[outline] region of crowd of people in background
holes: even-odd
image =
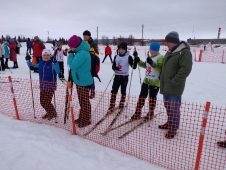
[[[173,30],[165,36],[165,43],[169,50],[164,56],[160,54],[160,44],[157,42],[152,42],[145,61],[141,60],[137,51],[133,51],[133,56],[129,55],[126,42],[121,42],[118,46],[117,53],[112,61],[112,50],[108,44],[105,49],[105,56],[102,62],[103,64],[108,55],[111,61],[115,77],[113,82],[109,107],[107,112],[112,112],[115,108],[116,96],[120,87],[121,89],[121,98],[119,104],[119,109],[123,109],[126,98],[126,92],[129,76],[129,67],[136,69],[138,65],[146,70],[135,112],[130,120],[136,120],[141,118],[142,110],[147,96],[149,96],[149,111],[144,119],[149,120],[153,118],[156,104],[156,100],[159,90],[163,97],[164,104],[168,118],[165,124],[159,125],[158,129],[168,130],[165,136],[168,139],[172,139],[177,133],[180,123],[180,108],[182,95],[185,88],[186,80],[192,69],[192,56],[189,45],[185,42],[179,40],[179,34]],[[86,30],[83,33],[83,39],[77,35],[73,35],[68,41],[69,49],[62,49],[62,43],[56,40],[53,41],[53,55],[49,49],[45,49],[45,46],[37,35],[33,39],[27,38],[26,42],[27,48],[27,53],[26,58],[28,65],[34,72],[39,73],[40,81],[40,102],[46,112],[42,119],[51,119],[57,116],[56,110],[51,102],[55,89],[56,91],[57,73],[59,78],[65,80],[64,73],[64,56],[67,56],[67,62],[71,70],[72,81],[76,86],[80,108],[79,117],[75,122],[80,129],[91,124],[91,106],[90,99],[95,98],[95,87],[94,76],[100,80],[98,74],[100,66],[99,52],[97,46],[93,40],[90,31]],[[21,44],[12,38],[8,41],[3,41],[0,39],[1,46],[0,51],[1,71],[8,69],[8,60],[13,61],[14,64],[12,68],[18,68],[17,56],[20,52]],[[218,146],[226,148],[226,141],[217,142]],[[48,102],[42,101],[42,98],[47,98]],[[30,56],[33,56],[32,63]],[[43,84],[43,80],[48,82]],[[43,76],[45,74],[48,76]]]

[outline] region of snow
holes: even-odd
[[[11,118],[1,115],[0,116],[0,144],[0,161],[1,169],[8,170],[23,170],[30,169],[37,170],[41,169],[46,170],[55,169],[53,170],[62,169],[101,170],[120,169],[124,170],[149,169],[155,169],[157,170],[164,169],[125,154],[102,146],[76,136],[71,135],[71,133],[65,130],[51,126],[38,124],[22,121],[17,121]],[[226,80],[226,65],[219,63],[202,63],[194,62],[192,71],[187,80],[185,90],[182,99],[187,102],[196,103],[204,105],[206,101],[210,101],[212,106],[226,106],[226,102],[225,98],[226,90],[225,86]],[[25,60],[26,43],[22,43],[21,54],[17,56],[18,60],[19,69],[14,70],[12,69],[13,74],[8,70],[6,70],[5,74],[0,74],[0,76],[9,76],[29,79],[29,72]],[[103,64],[101,62],[101,70],[99,74],[102,82],[95,79],[96,86],[96,90],[103,91],[105,90],[113,74],[111,67],[110,59],[108,57]],[[139,70],[137,69],[133,71],[130,95],[138,96],[140,91],[140,85]],[[141,59],[145,59],[145,53],[148,49],[148,47],[136,47],[139,55]],[[103,60],[104,46],[99,46],[100,52],[100,59]],[[32,79],[38,79],[38,74],[32,73]],[[140,74],[143,81],[144,75],[144,69],[142,69]],[[65,61],[65,77],[67,77],[67,64]],[[112,81],[107,89],[107,92],[111,90]],[[164,55],[165,53],[162,46],[160,53]],[[51,48],[51,44],[46,44],[47,48]],[[158,93],[158,98],[161,99],[162,95]],[[112,47],[114,55],[116,48]],[[129,94],[129,89],[127,86],[127,94]],[[130,53],[132,53],[133,47],[131,47]],[[8,66],[12,66],[11,61]]]

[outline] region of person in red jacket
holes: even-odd
[[[33,57],[37,58],[36,59],[36,62],[37,64],[41,62],[42,60],[42,52],[44,48],[45,50],[45,45],[41,41],[38,36],[35,36],[33,42]],[[34,72],[38,73],[38,70],[36,69],[35,68]]]
[[[14,39],[12,38],[11,38],[9,43],[8,46],[10,50],[10,60],[14,62],[14,66],[11,68],[14,69],[20,68],[18,67],[17,58],[16,47],[16,43]]]
[[[108,55],[109,55],[111,62],[112,64],[113,62],[111,56],[112,52],[111,47],[110,48],[108,44],[105,49],[105,57],[102,62],[103,64],[105,60]]]

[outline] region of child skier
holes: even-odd
[[[135,114],[130,118],[133,120],[139,119],[141,116],[142,112],[141,110],[145,103],[145,100],[149,93],[149,111],[145,119],[151,119],[154,115],[154,111],[156,104],[156,99],[159,89],[160,85],[160,81],[159,78],[163,63],[164,57],[159,53],[160,45],[158,42],[154,42],[150,44],[150,50],[151,56],[149,56],[149,52],[146,60],[144,63],[138,56],[138,54],[135,50],[133,54],[135,58],[135,59],[140,67],[146,68],[145,76],[141,89],[139,97],[137,104]]]
[[[47,49],[44,49],[42,52],[42,61],[34,66],[32,64],[30,61],[31,58],[28,54],[26,57],[27,63],[29,67],[32,67],[39,68],[39,72],[40,90],[40,102],[43,108],[45,109],[46,113],[46,114],[41,118],[50,120],[53,118],[57,117],[57,114],[55,109],[52,103],[51,104],[52,98],[57,87],[57,74],[59,74],[59,66],[57,62],[53,57],[51,61],[51,51]]]
[[[8,42],[7,41],[3,41],[4,53],[5,51],[4,55],[5,59],[5,69],[9,69],[8,64],[8,60],[10,56],[10,50],[9,52]]]
[[[53,55],[56,59],[59,65],[60,71],[59,76],[58,74],[59,78],[59,79],[64,80],[65,80],[64,75],[64,56],[68,55],[67,54],[67,50],[66,48],[63,52],[62,48],[62,44],[61,42],[57,42],[56,45],[57,45],[57,49],[54,51],[54,55]]]
[[[121,86],[121,97],[119,107],[119,111],[123,109],[125,100],[126,98],[126,88],[128,83],[129,69],[129,65],[133,68],[131,69],[136,69],[137,65],[137,64],[129,54],[127,51],[127,44],[126,42],[122,42],[118,45],[118,49],[119,53],[114,57],[112,68],[115,72],[115,75],[112,87],[110,103],[110,108],[109,106],[108,112],[112,112],[114,110],[115,106],[116,96],[118,92],[119,87]]]

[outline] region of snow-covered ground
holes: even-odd
[[[46,170],[53,169],[59,169],[97,170],[120,169],[124,170],[149,169],[163,169],[122,153],[96,144],[90,141],[81,138],[77,136],[72,136],[70,132],[46,125],[41,125],[23,121],[17,121],[7,117],[0,115],[0,169],[9,170],[21,170],[32,169],[37,170],[42,169]],[[202,63],[194,62],[192,71],[187,80],[186,86],[182,100],[188,102],[205,104],[206,101],[210,101],[212,105],[226,107],[226,101],[225,99],[226,91],[225,85],[226,81],[226,65],[219,63]],[[9,76],[29,79],[29,71],[24,58],[25,58],[26,45],[22,43],[21,53],[18,57],[18,61],[19,69],[14,70],[12,69],[13,74],[8,70],[6,70],[5,74],[0,74],[0,76]],[[110,59],[108,57],[103,64],[101,63],[101,70],[99,74],[102,82],[95,79],[96,89],[100,91],[104,91],[113,74],[111,67]],[[133,71],[131,90],[130,94],[138,97],[140,90],[139,69]],[[139,55],[144,60],[145,58],[145,51],[147,51],[149,47],[136,47]],[[104,46],[99,46],[101,62],[103,59]],[[38,74],[32,73],[32,79],[38,79]],[[144,69],[141,69],[141,77],[144,78]],[[47,49],[51,47],[51,44],[46,44]],[[165,54],[162,46],[160,53]],[[162,95],[158,93],[158,98],[161,99]],[[111,84],[107,90],[107,91],[111,91]],[[67,64],[65,61],[65,70],[67,70]],[[113,55],[116,48],[113,46]],[[65,77],[67,77],[67,71],[65,71]],[[133,50],[133,47],[131,47],[130,54]],[[9,67],[13,64],[9,62]],[[169,145],[165,145],[166,149]]]
[[[0,115],[0,169],[3,170],[117,170],[162,170],[165,168],[161,168],[146,162],[112,149],[110,149],[94,143],[90,141],[71,134],[70,132],[54,127],[46,125],[41,125],[23,121],[18,121],[12,118]]]

